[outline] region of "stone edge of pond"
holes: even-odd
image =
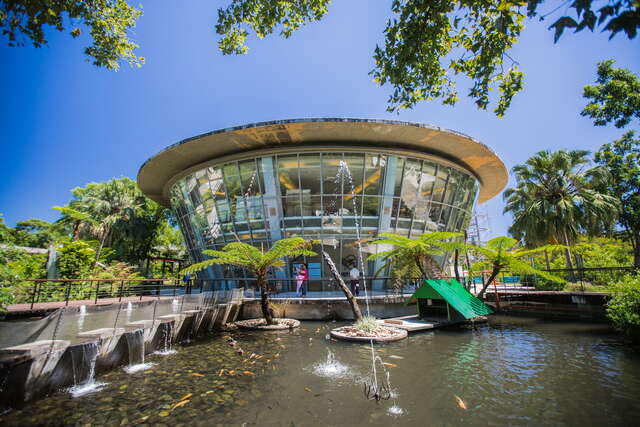
[[[266,325],[255,325],[253,324],[257,319],[250,319],[237,321],[236,320],[235,324],[238,328],[246,330],[265,331],[271,331],[286,330],[300,327],[300,321],[295,319],[290,319],[286,318],[284,319],[278,319],[278,321],[286,321],[286,324]],[[263,319],[259,319],[257,320],[265,320]]]
[[[388,326],[384,326],[386,327],[398,331],[398,334],[394,335],[384,336],[353,336],[340,332],[344,327],[336,328],[330,331],[330,336],[333,338],[344,341],[358,342],[363,343],[368,343],[372,341],[378,343],[395,342],[404,339],[408,337],[408,331],[399,328],[395,328]]]

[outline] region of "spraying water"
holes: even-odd
[[[85,318],[87,314],[86,307],[85,305],[81,305],[78,310],[77,325],[78,331],[82,331],[84,327]]]
[[[390,399],[392,396],[389,374],[386,370],[380,357],[376,355],[374,348],[374,342],[372,338],[370,341],[371,359],[371,373],[369,379],[365,382],[364,389],[365,397],[370,400],[380,401]],[[352,205],[356,231],[357,261],[359,265],[359,271],[366,277],[361,240],[361,233],[355,192],[355,188],[352,175],[347,163],[341,159],[339,169],[335,179],[336,186],[340,183],[345,176],[350,188]],[[363,285],[367,316],[370,316],[369,296],[365,279]],[[377,363],[382,369],[382,376],[379,381],[378,374]],[[397,408],[401,410],[394,402],[393,408]]]
[[[328,353],[325,361],[320,363],[316,363],[313,367],[313,372],[317,375],[322,377],[333,378],[343,378],[347,376],[349,372],[349,368],[341,363],[336,359],[334,354],[331,350],[327,349]]]

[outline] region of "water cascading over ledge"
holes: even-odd
[[[170,354],[171,344],[189,340],[201,333],[219,326],[235,318],[242,303],[243,289],[235,289],[228,291],[207,292],[154,301],[114,304],[109,306],[67,307],[59,309],[45,318],[37,321],[4,323],[0,327],[0,392],[0,411],[21,406],[27,401],[69,387],[73,396],[99,391],[100,387],[94,387],[93,379],[96,375],[120,366],[143,362],[145,355],[159,351],[159,354]]]

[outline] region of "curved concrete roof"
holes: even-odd
[[[383,120],[340,118],[309,118],[264,122],[214,131],[186,139],[170,146],[149,159],[142,165],[138,173],[138,185],[147,196],[159,203],[169,207],[169,190],[177,179],[218,159],[246,156],[250,152],[262,152],[303,149],[310,147],[321,148],[338,147],[362,147],[391,152],[414,152],[446,160],[468,171],[477,177],[480,183],[479,203],[489,200],[504,188],[508,180],[508,172],[500,158],[486,145],[466,135],[437,127],[417,123]]]

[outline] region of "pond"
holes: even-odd
[[[377,403],[364,398],[363,381],[371,372],[371,350],[369,346],[331,341],[327,337],[328,331],[342,323],[303,322],[300,329],[290,332],[227,332],[204,337],[170,355],[147,357],[154,365],[151,369],[133,374],[118,370],[100,376],[96,379],[108,384],[101,391],[75,398],[63,391],[33,402],[4,416],[0,421],[6,425],[122,425],[128,424],[209,426],[214,425],[416,425],[611,425],[629,425],[640,417],[640,357],[636,349],[626,344],[605,325],[563,322],[494,316],[487,325],[474,328],[453,328],[411,335],[407,340],[375,347],[375,352],[387,365],[394,398]],[[227,343],[227,335],[238,341],[234,348]]]

